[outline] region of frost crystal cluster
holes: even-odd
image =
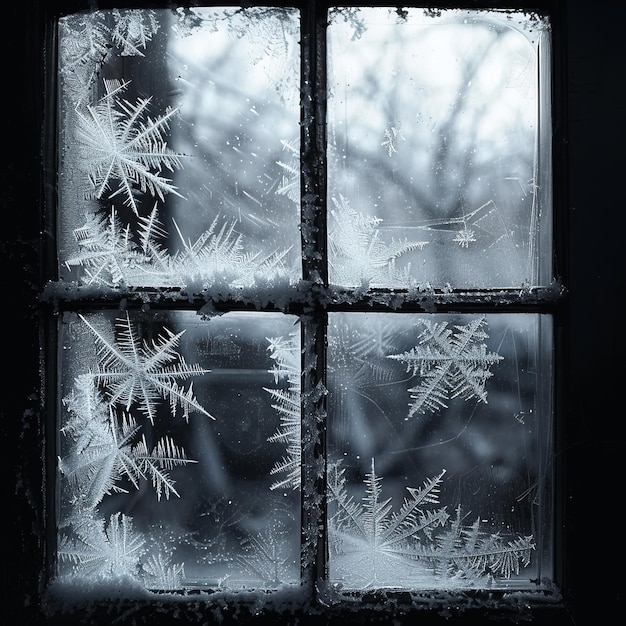
[[[462,586],[484,586],[485,578],[501,576],[508,577],[530,563],[530,554],[535,547],[532,537],[521,537],[505,540],[495,534],[483,531],[480,526],[480,517],[471,525],[464,524],[464,517],[459,506],[453,519],[444,507],[434,508],[439,502],[439,490],[445,471],[425,481],[420,488],[407,487],[409,494],[395,512],[391,498],[382,500],[382,480],[375,472],[374,459],[371,460],[371,469],[365,479],[365,495],[360,503],[347,494],[343,469],[339,463],[331,465],[329,473],[329,495],[331,510],[329,521],[330,544],[332,548],[331,567],[331,578],[346,579],[358,588],[401,587],[418,588],[429,585]]]

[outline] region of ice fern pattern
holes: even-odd
[[[503,357],[494,352],[488,352],[483,340],[489,337],[483,329],[486,324],[485,317],[478,317],[466,325],[456,325],[450,328],[447,322],[436,323],[427,319],[419,320],[424,329],[420,335],[418,345],[405,353],[389,355],[388,357],[406,364],[407,372],[421,379],[419,384],[408,389],[412,400],[409,411],[409,418],[418,413],[436,412],[447,407],[448,399],[460,397],[466,400],[476,397],[478,401],[487,403],[486,380],[492,376],[491,366],[501,361]]]
[[[79,149],[88,168],[95,198],[113,198],[120,193],[124,198],[124,204],[139,214],[137,192],[148,193],[163,200],[167,193],[179,194],[171,180],[160,175],[163,168],[172,172],[180,168],[183,155],[176,153],[168,147],[164,139],[172,118],[177,114],[177,109],[168,108],[164,114],[153,119],[147,115],[151,98],[140,99],[134,104],[119,97],[128,84],[109,79],[105,84],[107,93],[95,106],[87,105],[84,110],[78,110],[78,135]],[[117,180],[117,189],[111,189]]]
[[[163,437],[150,452],[144,435],[137,439],[142,427],[128,413],[123,412],[120,421],[110,406],[102,398],[91,377],[84,374],[78,377],[71,394],[63,399],[71,417],[66,422],[63,433],[75,442],[68,455],[59,460],[59,471],[72,486],[72,490],[78,498],[74,505],[83,508],[93,508],[101,502],[105,495],[128,491],[118,485],[123,478],[127,478],[136,489],[140,489],[140,481],[147,478],[151,481],[159,500],[163,494],[167,498],[172,494],[179,496],[168,473],[173,467],[195,462],[186,458],[184,450],[175,445],[171,437]]]
[[[117,48],[121,56],[144,56],[144,49],[159,29],[154,10],[121,10],[115,9],[108,13],[97,11],[89,15],[80,14],[67,17],[62,32],[60,51],[62,74],[77,101],[81,101],[87,96],[89,89],[96,80],[101,67],[113,47]]]
[[[116,210],[112,209],[110,215],[103,217],[93,214],[88,214],[86,223],[81,227],[74,229],[73,233],[80,249],[80,253],[68,259],[65,263],[68,268],[75,267],[82,267],[84,271],[82,278],[83,283],[89,285],[105,285],[111,287],[117,286],[128,282],[130,269],[143,265],[146,259],[132,239],[129,226],[124,226],[119,219]]]
[[[145,549],[145,542],[141,535],[136,533],[133,528],[132,518],[120,513],[111,515],[107,525],[103,520],[85,518],[76,531],[76,537],[72,540],[65,537],[58,549],[59,558],[73,562],[80,574],[98,579],[107,578],[131,579],[140,580],[140,561]]]
[[[110,74],[102,71],[107,62],[124,57],[142,57],[160,26],[157,13],[149,10],[112,10],[65,18],[62,22],[60,67],[65,99],[65,143],[63,151],[71,176],[65,177],[70,190],[64,201],[84,223],[72,231],[78,251],[69,249],[63,265],[74,272],[80,282],[87,285],[113,288],[162,287],[206,289],[216,284],[232,289],[267,283],[288,284],[297,280],[295,267],[287,268],[286,260],[292,246],[259,244],[259,249],[237,230],[243,214],[238,208],[238,219],[211,212],[203,206],[198,211],[208,211],[207,229],[194,228],[192,239],[173,220],[171,196],[185,200],[174,182],[175,173],[182,169],[189,156],[170,147],[171,125],[179,119],[180,105],[153,113],[154,99],[150,95],[138,97],[126,94],[136,88],[129,79],[105,78],[96,83],[96,77]],[[291,23],[280,11],[215,11],[215,28],[229,28],[239,35],[254,22],[265,36],[269,27],[274,42],[288,41],[282,36]],[[211,22],[210,12],[199,15],[181,10],[177,15],[179,25],[188,18],[193,30]],[[273,190],[276,195],[287,195],[298,203],[299,180],[292,169],[289,182]],[[294,50],[266,49],[262,54],[293,61]],[[284,141],[283,146],[293,158],[297,146]],[[168,225],[158,221],[159,210],[172,218]],[[167,242],[179,244],[170,254]],[[104,88],[104,95],[98,99],[94,97]],[[279,70],[274,78],[281,80]]]
[[[236,232],[236,221],[215,217],[207,229],[192,241],[184,235],[175,220],[173,225],[180,242],[178,251],[172,255],[162,242],[167,239],[168,234],[159,219],[157,205],[148,215],[137,218],[139,226],[136,233],[122,224],[114,207],[106,218],[88,214],[86,223],[72,231],[80,251],[66,261],[67,268],[78,267],[83,269],[82,282],[87,285],[98,285],[111,287],[128,286],[158,286],[181,287],[194,284],[204,288],[217,284],[233,287],[246,287],[261,281],[289,281],[289,272],[284,261],[290,249],[282,249],[268,255],[263,255],[244,246],[241,235]]]
[[[275,524],[271,524],[268,528],[254,535],[247,537],[243,542],[244,552],[238,556],[237,560],[244,571],[264,585],[274,587],[288,579],[293,570],[294,556],[288,548],[288,543],[285,539],[285,531]]]
[[[62,535],[57,552],[61,562],[69,564],[71,568],[67,578],[86,579],[97,581],[116,581],[122,584],[131,584],[151,589],[179,589],[184,575],[184,566],[180,563],[174,563],[159,550],[151,554],[149,545],[143,534],[135,530],[132,517],[119,513],[111,514],[107,521],[85,513],[71,534]]]
[[[254,153],[256,138],[239,124],[230,127],[215,118],[155,104],[160,96],[177,101],[179,92],[150,94],[145,82],[114,79],[127,57],[143,57],[160,26],[160,14],[150,10],[111,10],[72,15],[60,21],[60,154],[64,164],[59,223],[64,235],[60,269],[95,294],[127,287],[195,296],[210,288],[222,295],[246,288],[292,286],[299,281],[301,267],[290,267],[289,232],[278,229],[283,204],[301,209],[300,147],[287,128],[279,130],[292,139],[279,141],[272,128],[267,143]],[[87,581],[131,581],[149,589],[186,589],[185,564],[172,559],[182,537],[189,540],[181,551],[202,550],[202,556],[187,568],[224,563],[265,587],[299,579],[298,533],[304,528],[303,554],[319,542],[319,519],[308,518],[283,530],[261,515],[244,519],[254,506],[230,502],[236,479],[217,459],[191,459],[175,435],[188,426],[192,414],[204,423],[216,418],[195,395],[192,379],[209,376],[212,370],[186,362],[180,343],[184,333],[162,327],[147,341],[129,313],[120,314],[113,324],[103,316],[67,313],[81,327],[67,352],[94,357],[87,363],[71,363],[60,409],[58,554],[61,574]],[[331,583],[362,590],[379,587],[482,587],[516,575],[530,562],[534,537],[489,533],[459,505],[452,515],[439,503],[445,469],[408,491],[399,506],[386,496],[372,458],[362,499],[355,500],[340,463],[329,462],[326,482]],[[330,337],[329,379],[339,380],[332,417],[340,416],[347,431],[354,430],[353,395],[374,406],[381,387],[409,389],[409,416],[442,412],[455,398],[485,403],[491,370],[503,357],[487,349],[486,319],[480,316],[464,326],[433,322],[424,315],[416,344],[397,341],[397,325],[369,324],[368,331]],[[283,450],[271,458],[261,481],[274,493],[257,496],[304,503],[297,513],[322,515],[323,495],[310,486],[325,475],[325,456],[302,465],[310,422],[326,420],[324,410],[303,419],[301,404],[326,391],[321,383],[309,396],[301,397],[302,353],[299,335],[260,334],[268,343],[275,385],[263,387],[260,415],[272,414],[279,427],[263,431],[260,447],[265,455],[277,443]],[[353,209],[345,196],[333,197],[328,217],[329,270],[331,286],[366,288],[422,287],[406,259],[416,260],[428,241],[389,238],[380,218]],[[278,93],[299,93],[285,89],[299,72],[299,52],[285,10],[233,8],[218,12],[182,8],[167,14],[174,33],[221,32],[224,24],[233,42],[241,38],[257,42],[251,62]],[[422,220],[416,229],[426,237],[445,233],[465,254],[481,236],[499,241],[499,211],[491,200],[463,216]],[[211,493],[212,502],[229,502],[197,515],[202,532],[164,516],[152,527],[155,504],[166,509],[183,497],[199,462],[210,463],[224,492]],[[203,431],[202,452],[241,456],[242,432],[237,422],[217,433]],[[249,156],[256,160],[262,151],[274,155],[267,172],[211,168],[224,155],[223,144],[242,155],[249,140]],[[212,351],[219,337],[196,341],[192,349],[227,362],[244,343],[235,331],[226,339],[233,355]],[[386,127],[379,149],[395,160],[406,141],[397,122]],[[301,228],[305,256],[316,253],[311,216],[297,213],[294,229]],[[356,38],[363,28],[354,9],[333,9],[354,24]],[[253,116],[264,116],[271,107],[249,100],[245,106]],[[191,148],[198,128],[209,138],[203,149]],[[205,494],[199,489],[181,509],[192,511]],[[398,362],[405,366],[412,382],[397,381]],[[181,148],[200,156],[193,168]],[[129,507],[111,514],[112,508],[137,496]],[[349,457],[356,448],[349,445],[336,453]],[[266,353],[260,375],[269,379]],[[136,519],[127,513],[141,500]],[[292,522],[296,509],[284,504]],[[244,196],[260,209],[238,202]],[[306,475],[302,501],[297,493]],[[285,157],[277,161],[277,144]]]
[[[264,388],[270,395],[274,401],[272,406],[278,413],[280,417],[280,427],[267,441],[284,444],[286,448],[286,454],[281,461],[275,464],[271,471],[271,475],[279,475],[283,477],[273,482],[271,489],[277,489],[287,487],[298,489],[301,483],[301,418],[300,351],[296,339],[293,335],[287,338],[269,338],[271,357],[275,361],[274,376],[276,385],[285,378],[288,384],[287,388]]]
[[[126,317],[118,319],[116,325],[118,332],[117,338],[110,336],[105,330],[99,329],[81,315],[80,317],[93,334],[100,353],[100,358],[96,368],[90,374],[98,386],[105,388],[110,404],[122,404],[127,410],[136,402],[140,411],[154,424],[158,403],[163,399],[168,399],[173,415],[180,406],[184,418],[188,421],[190,411],[196,411],[215,419],[198,401],[194,396],[192,382],[186,390],[177,384],[176,379],[186,380],[191,377],[204,374],[208,371],[195,364],[190,365],[186,363],[184,357],[176,351],[180,339],[184,332],[174,333],[168,329],[164,329],[165,334],[160,336],[150,344],[145,341],[141,341],[133,327],[127,312]]]
[[[143,482],[151,485],[158,501],[180,495],[171,473],[176,468],[195,463],[170,435],[161,436],[151,446],[141,425],[134,417],[135,411],[147,417],[149,426],[154,423],[160,401],[167,399],[171,418],[180,412],[188,420],[190,410],[212,417],[197,401],[190,387],[185,391],[176,380],[204,374],[208,371],[196,365],[188,365],[176,350],[182,333],[175,334],[167,329],[150,344],[140,341],[128,314],[117,320],[117,333],[107,325],[96,323],[81,314],[80,319],[94,338],[97,357],[91,367],[76,377],[71,391],[62,400],[68,415],[61,430],[65,453],[59,458],[58,465],[65,505],[61,511],[58,557],[71,568],[66,576],[108,579],[129,578],[149,588],[179,588],[184,564],[170,562],[162,548],[133,528],[133,518],[121,513],[111,515],[106,524],[98,511],[106,496],[129,492],[129,487],[139,491]]]
[[[409,251],[423,248],[427,242],[419,241],[400,240],[387,243],[382,240],[379,228],[380,218],[367,216],[351,208],[347,198],[342,196],[333,199],[334,208],[330,212],[332,218],[329,230],[329,261],[333,283],[342,286],[376,286],[405,285],[410,283],[409,266],[401,270],[396,268],[396,260]]]
[[[482,532],[479,518],[470,526],[464,526],[460,506],[452,520],[445,507],[439,507],[439,494],[445,471],[427,480],[418,488],[407,487],[409,493],[398,510],[394,511],[391,499],[382,499],[382,478],[376,475],[374,459],[371,460],[371,469],[364,480],[365,494],[359,503],[346,490],[345,470],[338,461],[330,465],[328,476],[329,502],[329,524],[331,577],[340,580],[344,586],[363,589],[386,587],[462,587],[485,586],[487,580],[498,577],[507,578],[529,563],[534,544],[533,537],[514,537],[506,540],[497,534]]]

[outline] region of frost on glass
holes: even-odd
[[[334,9],[328,31],[329,44],[328,161],[330,283],[341,286],[467,288],[515,288],[550,283],[550,99],[546,73],[539,68],[548,58],[549,32],[547,21],[537,16],[503,12],[377,8]]]
[[[111,10],[70,15],[59,20],[59,199],[58,222],[60,278],[98,287],[172,287],[200,289],[216,285],[239,288],[292,283],[300,279],[299,224],[299,169],[293,165],[299,151],[299,24],[297,12],[291,9],[196,8],[172,10]]]
[[[330,584],[336,589],[361,590],[376,588],[432,589],[479,588],[531,589],[551,574],[550,438],[551,322],[547,316],[532,314],[438,314],[330,313],[328,353],[328,540]]]
[[[291,478],[290,420],[300,420],[295,404],[289,401],[297,378],[292,353],[299,353],[299,334],[296,318],[278,313],[229,313],[206,321],[189,312],[143,314],[119,312],[66,314],[60,329],[61,346],[58,433],[58,580],[88,585],[125,581],[128,585],[160,590],[206,587],[225,589],[276,588],[300,581],[300,489]]]

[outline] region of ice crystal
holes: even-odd
[[[263,387],[272,397],[275,402],[271,405],[278,413],[280,417],[280,426],[276,433],[269,438],[268,442],[278,442],[286,445],[286,454],[281,461],[275,464],[271,471],[272,475],[282,474],[284,477],[271,485],[271,489],[277,489],[287,486],[297,490],[301,483],[301,405],[300,392],[301,388],[300,379],[300,352],[295,336],[291,336],[287,338],[269,338],[271,355],[275,362],[274,375],[276,383],[286,378],[288,385],[287,389]]]
[[[422,551],[423,558],[432,564],[434,574],[445,579],[453,579],[470,584],[482,578],[507,577],[519,574],[521,568],[526,567],[530,562],[532,552],[535,548],[533,536],[521,536],[505,539],[498,533],[483,532],[479,516],[471,525],[464,525],[461,506],[457,506],[455,517],[450,519],[450,523],[443,532],[436,536],[433,544]]]
[[[184,281],[211,281],[217,279],[232,285],[243,286],[254,284],[257,276],[267,281],[289,275],[283,262],[290,249],[285,249],[266,254],[244,249],[241,235],[236,232],[236,221],[224,222],[218,214],[209,227],[196,241],[185,240],[177,225],[175,225],[182,242],[182,249],[173,259],[172,267],[178,275],[184,277]]]
[[[468,248],[470,243],[476,242],[475,231],[471,229],[467,228],[463,228],[458,232],[453,241],[463,248]]]
[[[118,484],[124,476],[139,490],[140,479],[150,479],[159,499],[164,495],[168,499],[170,494],[179,495],[167,471],[178,465],[183,465],[194,462],[186,458],[184,450],[175,445],[170,437],[161,438],[153,450],[149,451],[144,434],[137,442],[137,436],[141,428],[132,417],[124,412],[119,422],[111,406],[102,401],[89,376],[83,375],[77,379],[76,390],[63,401],[73,415],[62,431],[74,440],[74,445],[68,455],[59,459],[59,471],[70,482],[75,507],[90,508],[100,503],[105,495],[116,492],[127,492]]]
[[[85,224],[72,232],[80,248],[80,253],[68,259],[65,264],[68,268],[79,266],[83,268],[82,282],[89,285],[105,285],[113,287],[124,283],[130,268],[145,262],[146,258],[141,252],[131,237],[130,226],[123,226],[118,217],[117,212],[113,207],[109,216],[102,217],[92,213],[87,214]]]
[[[160,552],[156,555],[152,555],[147,559],[143,565],[143,576],[146,587],[151,589],[170,590],[176,590],[180,588],[184,574],[184,565],[179,563],[170,563],[169,559]]]
[[[82,524],[76,531],[75,538],[71,539],[63,534],[58,550],[59,559],[71,562],[75,573],[92,578],[123,578],[140,579],[140,560],[145,550],[145,541],[142,536],[134,531],[131,517],[118,513],[110,516],[108,524],[94,517],[87,523]]]
[[[455,217],[429,219],[418,224],[417,229],[424,231],[433,231],[449,233],[455,233],[452,241],[462,248],[467,249],[471,243],[476,243],[478,236],[489,242],[489,247],[493,246],[499,241],[510,237],[510,233],[506,226],[499,209],[493,200],[489,200],[476,209]]]
[[[188,366],[183,356],[176,351],[179,342],[184,330],[176,334],[164,327],[164,333],[150,344],[140,339],[132,327],[128,313],[116,321],[117,338],[111,337],[108,330],[98,328],[90,323],[83,315],[79,315],[94,336],[98,348],[99,360],[91,375],[98,385],[105,388],[110,404],[122,403],[128,409],[136,402],[141,412],[154,423],[158,403],[163,397],[169,401],[172,414],[176,413],[178,407],[182,408],[183,417],[188,420],[190,411],[197,411],[215,420],[209,412],[202,407],[193,394],[192,382],[187,390],[178,385],[176,380],[204,374],[209,371],[195,364]]]
[[[276,194],[285,195],[299,206],[300,200],[300,162],[298,149],[291,142],[284,140],[280,140],[284,151],[287,151],[289,157],[287,161],[279,161],[275,162],[283,169],[283,175],[281,183],[276,190]]]
[[[124,11],[115,9],[111,12],[114,20],[114,25],[111,32],[111,38],[113,42],[119,49],[122,56],[143,56],[142,50],[146,48],[147,43],[151,40],[153,35],[158,31],[159,27],[156,17],[155,12],[151,10],[140,10],[136,9]]]
[[[163,168],[174,171],[182,166],[181,155],[167,147],[164,137],[172,119],[177,113],[177,109],[167,108],[165,113],[153,119],[146,115],[152,98],[141,98],[134,104],[120,98],[120,93],[129,85],[116,80],[105,81],[107,93],[95,106],[88,105],[77,110],[78,120],[78,132],[77,137],[82,156],[88,168],[95,198],[112,198],[121,193],[124,197],[124,204],[138,214],[137,192],[148,193],[163,200],[166,193],[180,195],[169,179],[160,175]],[[109,193],[114,182],[117,181],[117,189]]]
[[[396,269],[395,262],[403,255],[410,251],[423,248],[427,242],[402,240],[386,243],[381,240],[379,225],[382,221],[380,218],[367,216],[356,211],[349,206],[349,202],[344,196],[332,199],[335,208],[330,211],[333,221],[329,231],[329,260],[333,283],[343,286],[377,285],[392,286],[398,284],[406,286],[408,277]]]
[[[96,12],[91,15],[68,16],[60,21],[60,27],[64,35],[60,38],[59,54],[61,75],[64,79],[64,86],[73,93],[77,101],[83,100],[88,94],[90,86],[94,84],[97,78],[98,72],[111,47],[109,32],[103,13]]]
[[[293,577],[295,560],[284,530],[273,523],[266,529],[245,539],[243,543],[244,552],[237,556],[237,562],[247,574],[264,586],[275,587],[287,581]]]
[[[486,580],[497,578],[508,578],[529,564],[534,545],[533,536],[514,536],[507,539],[496,533],[487,533],[480,528],[480,518],[470,525],[464,525],[461,507],[457,507],[455,518],[451,518],[444,507],[432,508],[439,503],[439,493],[445,470],[425,481],[420,488],[407,487],[409,494],[395,513],[391,499],[382,500],[382,480],[375,472],[375,466],[373,458],[370,471],[364,480],[366,487],[362,502],[355,501],[346,491],[345,470],[337,463],[330,464],[328,482],[330,511],[329,520],[329,534],[332,550],[330,562],[334,572],[345,584],[363,589],[373,587],[484,586]]]
[[[385,147],[387,153],[390,158],[393,154],[398,152],[398,142],[401,140],[405,140],[405,138],[402,134],[399,128],[394,126],[389,126],[384,133],[384,137],[383,142],[380,144]]]
[[[420,377],[421,383],[409,389],[413,402],[410,406],[409,417],[417,413],[436,412],[448,406],[447,401],[452,398],[461,397],[466,400],[476,397],[479,401],[487,403],[486,380],[492,376],[490,367],[504,358],[494,352],[488,352],[483,340],[488,337],[483,328],[486,324],[485,317],[478,317],[466,325],[456,325],[450,328],[447,322],[438,323],[422,318],[419,323],[425,328],[419,336],[418,345],[401,354],[388,355],[388,358],[405,363],[409,373]]]
[[[59,20],[63,35],[60,40],[60,69],[66,85],[72,92],[78,101],[82,101],[89,93],[89,89],[95,81],[105,60],[113,49],[118,49],[120,56],[144,56],[143,51],[159,28],[155,12],[151,10],[121,10],[115,9],[109,13],[99,10],[88,14],[69,15]]]
[[[438,475],[424,482],[422,488],[408,488],[409,497],[405,499],[399,511],[392,512],[391,499],[381,500],[382,489],[381,480],[375,473],[374,459],[372,459],[371,470],[365,477],[366,493],[361,503],[347,493],[345,482],[345,469],[334,463],[329,468],[328,488],[332,514],[329,518],[329,534],[334,553],[330,560],[336,559],[338,571],[348,578],[359,578],[361,588],[392,584],[410,580],[413,569],[422,574],[423,566],[417,561],[418,551],[423,542],[430,542],[434,528],[445,525],[449,516],[444,508],[430,509],[424,508],[439,503],[439,490],[445,470]]]
[[[148,216],[139,216],[137,232],[132,232],[129,226],[123,227],[114,208],[108,218],[101,218],[93,214],[87,216],[85,224],[72,231],[80,251],[66,261],[66,267],[82,267],[81,281],[87,285],[122,286],[170,286],[185,287],[192,283],[208,286],[216,282],[237,287],[254,285],[256,281],[289,280],[291,276],[284,261],[290,249],[283,249],[267,254],[255,251],[244,245],[242,237],[236,230],[237,222],[223,220],[219,214],[213,219],[208,228],[193,241],[185,237],[177,223],[172,221],[180,241],[180,248],[172,256],[162,242],[169,236],[158,218],[158,211],[156,205]]]

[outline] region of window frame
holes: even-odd
[[[567,407],[562,390],[566,388],[567,368],[564,363],[568,356],[566,343],[567,323],[566,317],[568,302],[559,288],[556,300],[549,292],[547,299],[538,294],[537,301],[531,303],[514,300],[504,305],[506,310],[517,311],[539,310],[551,312],[555,317],[555,335],[558,366],[556,382],[557,394],[557,439],[563,442],[563,404]],[[54,441],[51,431],[49,415],[54,403],[50,404],[50,392],[46,400],[40,406],[34,405],[31,411],[39,416],[37,434],[35,438],[36,447],[48,461],[44,472],[47,477],[43,484],[46,496],[44,505],[36,507],[35,519],[47,529],[48,539],[43,541],[47,548],[49,562],[53,552],[50,531],[55,525],[50,523],[50,511],[54,510],[53,506],[54,496],[51,492],[49,483],[54,475],[54,459],[48,454],[46,441]],[[564,144],[565,138],[563,85],[555,81],[553,107],[555,112],[553,122],[555,126],[553,133],[554,163],[554,204],[555,220],[561,225],[565,220],[565,200],[568,188],[564,164]],[[43,201],[49,208],[54,201],[53,167],[49,164],[54,162],[51,154],[44,153],[51,148],[45,139],[53,135],[54,123],[50,118],[51,104],[48,102],[39,113],[38,117],[44,124],[44,151]],[[26,300],[37,309],[34,315],[41,323],[40,327],[43,331],[43,344],[48,345],[55,335],[52,326],[46,324],[46,320],[52,320],[61,303],[53,300],[39,299],[35,307],[32,304],[29,289]],[[305,171],[303,178],[303,194],[310,190],[315,198],[323,198],[323,193],[319,191],[323,175],[323,162],[315,158],[310,162],[305,159],[303,163]],[[560,30],[563,17],[557,10],[557,2],[545,2],[547,9],[554,12],[553,18],[555,43],[553,47],[553,70],[555,78],[560,76],[562,81],[563,60],[560,56],[558,43],[563,34]],[[45,269],[55,266],[52,231],[44,221],[41,256],[48,261],[41,266],[43,273],[37,280],[41,287],[50,280],[50,275]],[[563,272],[555,271],[555,275],[566,275],[567,269],[564,251],[566,246],[564,229],[555,228],[555,246],[556,268],[563,268]],[[324,72],[320,59],[324,56],[319,47],[320,41],[316,40],[317,45],[307,47],[307,58],[304,62],[315,68],[315,73]],[[323,139],[323,128],[315,126],[304,129],[308,137],[309,146],[319,146]],[[309,340],[324,354],[324,338],[319,326],[313,325],[309,333]],[[305,389],[313,389],[321,379],[317,371],[305,372]],[[563,610],[561,603],[554,605],[549,602],[537,609],[543,615]],[[54,92],[49,64],[46,70],[42,72],[47,95]],[[312,119],[320,119],[321,104],[319,98],[311,97]],[[394,609],[407,614],[412,612],[401,605],[405,598],[400,597],[393,600]],[[317,211],[314,226],[320,228],[320,233],[325,233],[322,211]],[[46,39],[48,46],[46,54],[47,64],[51,58],[52,38],[49,32],[43,38],[39,32],[41,39]],[[305,20],[310,20],[319,26],[320,15],[309,11],[303,14]],[[53,10],[42,19],[46,28],[50,29],[56,14]],[[477,310],[469,304],[458,301],[451,308],[455,310]],[[373,300],[361,304],[371,310],[382,310],[382,305]],[[415,311],[413,304],[406,302],[398,310]],[[562,561],[563,545],[557,547],[557,564]],[[137,608],[137,615],[149,615],[150,608]],[[557,462],[557,481],[563,473],[563,466]],[[317,312],[313,315],[324,319],[328,308]],[[350,303],[336,306],[337,311],[351,306]],[[28,482],[34,484],[38,484],[38,478],[30,476]],[[457,618],[462,621],[467,612],[461,610]],[[442,616],[428,613],[428,618],[437,620]],[[457,7],[462,3],[437,3]],[[492,310],[491,306],[485,302],[483,309],[487,311]],[[98,8],[107,8],[109,3],[101,2]],[[39,258],[39,251],[35,254],[30,250],[27,254]],[[314,585],[317,572],[308,583]],[[381,599],[372,598],[374,607]],[[557,579],[563,579],[564,571],[558,574]],[[240,307],[241,303],[234,303],[227,304]],[[180,603],[174,602],[172,606],[176,605],[180,610]],[[557,515],[561,515],[559,511],[561,507],[557,507]],[[110,3],[119,6],[125,3]],[[302,3],[311,6],[316,3]],[[444,303],[442,306],[445,311],[447,305]],[[44,390],[49,387],[44,382]],[[96,612],[104,609],[97,607]],[[467,3],[474,7],[476,3]],[[195,603],[189,602],[190,608]],[[31,353],[34,345],[30,345]],[[37,467],[36,461],[32,467]],[[567,279],[564,284],[568,286]]]

